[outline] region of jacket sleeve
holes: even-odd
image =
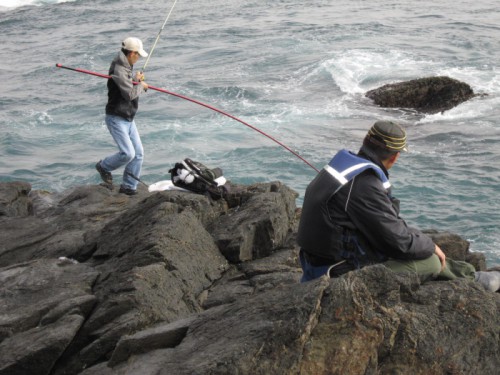
[[[139,97],[139,96],[144,90],[142,84],[133,85],[132,69],[128,69],[121,65],[117,64],[111,77],[115,83],[118,87],[123,98],[128,101],[131,101]]]
[[[345,212],[354,225],[361,233],[369,245],[390,257],[398,259],[424,259],[429,257],[435,252],[435,246],[431,238],[416,229],[408,227],[407,223],[401,218],[394,207],[381,182],[376,176],[368,171],[356,177],[347,187],[350,191],[346,198]]]

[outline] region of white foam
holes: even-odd
[[[438,70],[437,75],[449,76],[450,77],[465,82],[471,86],[475,93],[485,93],[489,95],[500,93],[500,69],[496,67],[491,67],[485,66],[480,69],[476,67],[461,67],[445,68]]]
[[[76,1],[74,0],[2,0],[0,6],[0,10],[9,10],[14,9],[19,7],[32,5],[35,6],[39,6],[47,4],[52,4],[69,2]]]
[[[497,108],[500,102],[500,70],[495,67],[445,67],[439,62],[420,59],[409,52],[398,50],[374,50],[355,50],[333,51],[329,54],[333,55],[320,63],[320,67],[329,73],[335,83],[345,95],[341,104],[355,102],[368,91],[386,84],[429,76],[447,76],[469,84],[476,93],[488,95],[484,97],[475,98],[441,114],[427,115],[418,122],[425,123],[436,121],[451,121],[459,119],[472,119],[478,116],[486,115]],[[349,104],[346,108],[350,111],[358,110]]]
[[[331,75],[333,80],[342,91],[349,94],[360,94],[386,83],[415,78],[421,73],[428,76],[428,72],[436,69],[434,62],[419,60],[403,51],[397,50],[345,50],[343,51],[332,51],[333,56],[322,63],[322,67],[328,71]]]

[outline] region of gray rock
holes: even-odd
[[[15,181],[0,184],[0,216],[17,217],[23,217],[31,215],[33,211],[33,206],[31,201],[28,197],[28,195],[31,190],[31,184],[24,182]]]
[[[33,262],[15,265],[0,269],[0,374],[49,374],[52,368],[75,336],[96,302],[96,298],[92,294],[92,286],[98,275],[96,271],[87,266],[65,261],[41,259]]]
[[[87,242],[87,237],[100,230],[118,214],[138,203],[138,199],[134,200],[100,186],[89,186],[85,187],[77,187],[61,194],[42,194],[38,192],[30,193],[30,204],[34,207],[31,216],[9,218],[0,216],[0,224],[4,230],[0,231],[0,267],[41,258],[56,258],[64,256],[82,261],[86,260],[89,256],[85,251],[86,247],[92,246],[92,238]]]
[[[296,193],[280,183],[273,183],[270,187],[270,191],[263,192],[250,198],[239,206],[229,211],[226,215],[222,216],[211,226],[210,230],[217,243],[220,250],[231,263],[238,263],[268,256],[275,250],[285,244],[290,228],[295,217],[295,205]]]
[[[200,311],[199,295],[221,276],[228,266],[226,260],[220,253],[214,241],[191,208],[172,203],[171,194],[157,193],[147,197],[137,206],[120,215],[104,227],[95,244],[95,250],[87,263],[93,265],[101,274],[93,289],[98,301],[92,314],[80,330],[79,339],[74,341],[58,364],[55,373],[64,373],[68,368],[73,374],[88,366],[109,358],[120,338],[160,322],[171,322]],[[193,200],[207,201],[205,197],[191,194]],[[206,205],[200,205],[200,210],[206,210]]]
[[[132,335],[122,337],[116,347],[108,364],[109,368],[127,360],[130,356],[148,352],[162,348],[172,348],[177,346],[185,337],[190,324],[193,322],[194,318],[188,318],[179,320],[173,323],[156,326]]]

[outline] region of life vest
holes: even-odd
[[[356,232],[335,224],[330,217],[328,207],[328,202],[339,190],[356,176],[368,169],[373,170],[381,181],[389,194],[390,183],[383,170],[371,161],[358,156],[347,150],[340,150],[332,159],[318,174],[309,185],[306,190],[298,231],[297,241],[300,247],[309,253],[319,257],[330,259],[337,261],[341,259],[350,259],[358,269],[360,257],[364,256],[364,251],[360,244]]]

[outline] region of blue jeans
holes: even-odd
[[[299,255],[299,259],[303,272],[300,282],[302,283],[313,280],[322,276],[327,275],[330,265],[322,266],[312,266],[307,260],[304,254],[303,250],[300,250]]]
[[[140,136],[134,121],[129,121],[121,117],[112,115],[105,115],[105,121],[108,129],[118,147],[119,152],[109,156],[101,161],[101,165],[104,170],[110,172],[115,170],[125,165],[123,177],[122,187],[136,190],[138,181],[129,175],[129,173],[138,178],[140,177],[143,160],[144,152]]]

